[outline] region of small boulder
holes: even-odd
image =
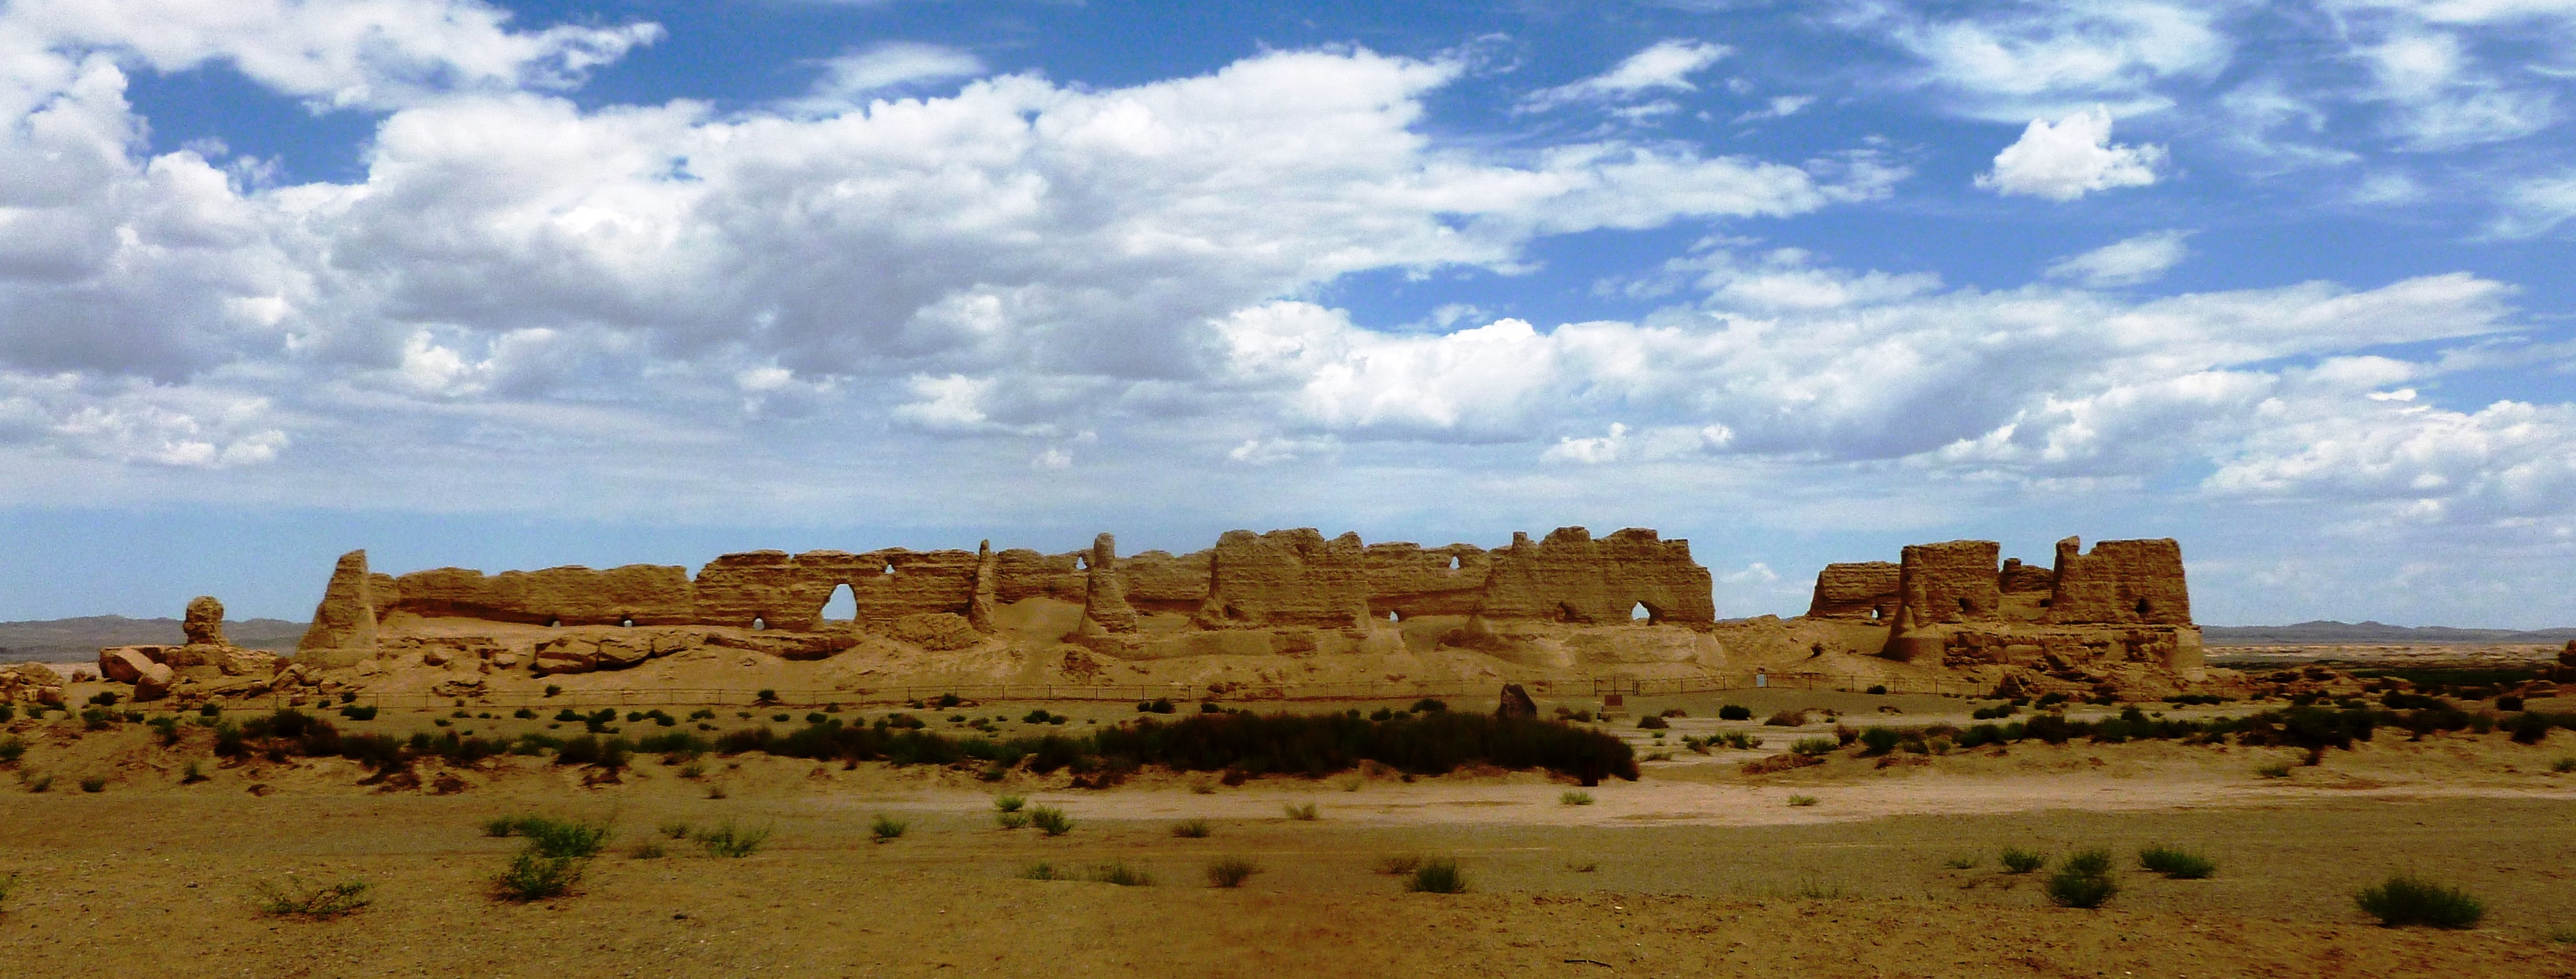
[[[177,672],[165,664],[149,663],[141,670],[136,678],[133,699],[139,702],[160,700],[168,695]]]
[[[110,681],[128,683],[136,682],[147,667],[161,667],[166,673],[167,668],[144,653],[140,647],[107,647],[100,650],[98,661],[103,678]]]
[[[1501,687],[1500,702],[1494,716],[1500,718],[1536,719],[1539,715],[1537,705],[1520,684],[1506,684]]]

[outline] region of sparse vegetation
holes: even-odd
[[[1944,861],[1944,866],[1950,869],[1961,870],[1971,869],[1979,865],[1981,861],[1977,855],[1971,854],[1950,858]]]
[[[608,823],[587,824],[538,816],[507,817],[509,832],[495,833],[494,829],[504,820],[486,822],[485,830],[488,835],[502,836],[517,835],[527,839],[530,851],[549,858],[587,858],[597,855],[604,847],[613,829]]]
[[[1767,726],[1798,727],[1807,723],[1807,711],[1802,710],[1782,710],[1771,715],[1763,722]]]
[[[108,779],[100,776],[83,777],[79,782],[79,786],[84,793],[102,793],[108,785]]]
[[[629,856],[633,859],[660,859],[667,855],[665,848],[658,842],[647,841],[637,844],[629,850]]]
[[[1099,883],[1106,883],[1121,886],[1150,886],[1153,882],[1151,875],[1144,871],[1133,867],[1123,862],[1114,862],[1090,867],[1085,874],[1085,879]]]
[[[1817,805],[1820,801],[1816,796],[1800,794],[1793,794],[1787,798],[1787,805],[1794,807],[1807,807]]]
[[[748,857],[759,849],[773,831],[767,827],[748,829],[738,828],[730,819],[715,830],[698,832],[696,838],[712,855],[731,858]],[[879,825],[874,828],[880,842],[892,838],[882,835],[887,818],[879,816]],[[895,823],[895,836],[901,836],[903,824]]]
[[[2000,852],[1999,861],[2007,873],[2016,874],[2030,873],[2044,867],[2048,858],[2036,852],[2015,847],[2008,847]]]
[[[1031,824],[1031,817],[1029,813],[1013,811],[1004,811],[995,813],[997,825],[1004,830],[1015,830],[1027,827]]]
[[[2109,850],[2096,848],[2077,852],[2062,862],[2060,868],[2043,886],[2043,891],[2052,902],[2062,907],[2083,908],[2097,908],[2118,892],[2118,885],[2111,877],[2112,859]]]
[[[1468,881],[1455,860],[1448,858],[1432,858],[1423,860],[1412,870],[1407,889],[1412,892],[1421,893],[1452,894],[1464,893],[1468,888]]]
[[[1283,805],[1283,811],[1288,819],[1300,821],[1313,821],[1319,819],[1319,810],[1317,804],[1310,802],[1301,804],[1290,803]]]
[[[1206,875],[1211,885],[1220,888],[1234,888],[1239,886],[1252,875],[1259,872],[1259,867],[1249,859],[1238,857],[1225,857],[1211,861],[1206,868]]]
[[[1669,729],[1669,723],[1662,717],[1654,715],[1649,715],[1640,719],[1637,725],[1638,729],[1655,730],[1662,730]]]
[[[996,797],[993,802],[997,811],[1004,813],[1016,813],[1026,804],[1023,797],[1011,794],[1005,794]]]
[[[253,888],[261,913],[270,916],[327,920],[357,911],[369,905],[372,900],[366,896],[371,887],[366,881],[354,879],[327,885],[306,885],[291,875],[282,883],[260,880]]]
[[[1171,831],[1175,837],[1195,839],[1208,837],[1211,833],[1211,827],[1207,819],[1192,818],[1172,823]]]
[[[2381,884],[2361,890],[2355,896],[2356,903],[2362,911],[2378,919],[2383,927],[2427,926],[2445,929],[2473,928],[2484,916],[2485,906],[2482,902],[2461,890],[2400,872],[2393,874]]]
[[[1791,750],[1796,754],[1813,757],[1819,757],[1835,752],[1840,746],[1840,742],[1830,737],[1811,737],[1800,739],[1793,743]]]
[[[1380,857],[1372,864],[1377,873],[1392,875],[1410,875],[1422,864],[1423,858],[1417,855],[1403,854],[1393,854]]]
[[[1019,876],[1024,879],[1045,881],[1072,879],[1071,876],[1047,862],[1037,862],[1024,867]]]
[[[2139,854],[2140,864],[2143,869],[2165,875],[2169,879],[2197,880],[2212,876],[2217,868],[2216,862],[2203,855],[2164,845],[2151,845],[2141,849]]]
[[[503,899],[522,903],[560,896],[568,893],[581,877],[585,861],[581,858],[565,856],[545,856],[532,847],[517,854],[510,865],[495,882],[497,895]]]
[[[674,821],[661,824],[658,829],[664,837],[674,840],[686,839],[692,835],[692,828],[689,823],[682,821]]]
[[[882,814],[875,816],[871,823],[871,834],[874,841],[881,844],[901,838],[908,830],[908,822]]]
[[[1579,806],[1592,805],[1595,800],[1589,793],[1578,790],[1569,790],[1561,793],[1559,800],[1562,805]]]
[[[2558,758],[2551,766],[2551,771],[2562,774],[2576,772],[2576,756]],[[0,760],[14,759],[14,755],[9,756],[0,756]]]
[[[1838,883],[1830,883],[1810,877],[1790,892],[1792,897],[1810,900],[1842,900],[1852,896],[1849,889]]]
[[[1074,824],[1073,820],[1059,808],[1046,806],[1035,806],[1026,811],[1031,824],[1037,827],[1045,835],[1051,837],[1064,835],[1070,831]]]
[[[26,789],[31,793],[43,793],[49,791],[56,777],[49,773],[33,773],[21,772],[21,779]]]
[[[1718,714],[1718,718],[1723,721],[1741,721],[1750,719],[1752,715],[1750,708],[1738,705],[1728,704],[1720,707]]]
[[[2286,778],[2290,777],[2292,767],[2290,763],[2284,762],[2269,763],[2256,767],[2255,772],[2259,777],[2273,779]]]

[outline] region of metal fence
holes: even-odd
[[[1148,702],[1164,698],[1178,704],[1195,702],[1406,701],[1425,698],[1467,701],[1497,696],[1502,680],[1472,683],[1166,684],[900,684],[859,688],[679,688],[565,689],[556,694],[430,693],[358,693],[345,701],[342,695],[280,691],[265,698],[278,706],[331,706],[344,703],[394,709],[471,707],[509,709],[524,708],[679,707],[801,709],[838,705],[933,704],[950,695],[963,702]],[[1903,680],[1819,673],[1753,672],[1658,678],[1615,676],[1526,683],[1536,697],[1653,697],[1758,689],[1964,695],[1984,692],[1983,687],[1956,678]]]

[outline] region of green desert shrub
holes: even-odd
[[[2109,850],[2096,848],[2077,852],[2069,856],[2043,886],[2043,891],[2051,902],[2063,907],[2084,908],[2097,908],[2118,892],[2118,885],[2111,877],[2112,859]]]
[[[637,844],[629,850],[629,856],[633,859],[659,859],[666,856],[667,852],[663,845],[657,842],[648,841]]]
[[[1206,875],[1211,885],[1220,888],[1236,888],[1251,876],[1259,871],[1258,866],[1249,859],[1238,857],[1223,857],[1210,862],[1206,868]]]
[[[1299,821],[1316,821],[1319,817],[1319,810],[1317,804],[1309,802],[1301,804],[1283,804],[1283,812],[1289,819]]]
[[[716,829],[698,833],[697,839],[712,855],[731,858],[748,857],[760,848],[772,832],[769,827],[751,828],[739,828],[730,820]],[[883,824],[876,827],[879,841],[892,838],[882,834]],[[895,836],[901,836],[902,824],[895,823]],[[879,816],[880,824],[891,821]]]
[[[1808,807],[1817,805],[1820,800],[1816,797],[1811,795],[1798,794],[1787,797],[1787,805],[1794,807]]]
[[[613,829],[608,823],[588,824],[539,816],[512,816],[514,834],[527,838],[530,850],[550,858],[586,858],[594,856],[603,849]],[[492,824],[487,823],[485,831],[490,832]]]
[[[79,782],[81,790],[86,793],[102,793],[107,786],[108,780],[104,777],[93,776],[82,778]]]
[[[880,843],[890,842],[903,836],[908,831],[908,822],[879,813],[871,823],[871,833],[874,841]]]
[[[1196,839],[1208,837],[1211,833],[1211,826],[1207,819],[1188,819],[1175,822],[1171,827],[1171,832],[1175,837]]]
[[[582,876],[584,859],[576,857],[543,855],[532,847],[517,854],[510,865],[495,881],[497,895],[505,900],[525,902],[547,899],[567,894]]]
[[[1577,790],[1568,790],[1560,794],[1560,804],[1578,806],[1592,805],[1595,800],[1589,793]]]
[[[1731,704],[1720,706],[1718,714],[1719,720],[1730,721],[1741,721],[1751,719],[1752,713],[1749,707]]]
[[[2046,864],[2048,858],[2036,852],[2016,847],[2008,847],[2001,851],[1999,861],[2009,874],[2023,874],[2038,870]]]
[[[1016,813],[1025,805],[1025,799],[1019,795],[1006,794],[995,797],[993,803],[997,811],[1004,813]]]
[[[1807,711],[1801,710],[1785,710],[1777,712],[1765,719],[1763,723],[1767,726],[1798,727],[1807,723]]]
[[[1047,881],[1072,879],[1070,875],[1048,862],[1038,862],[1025,866],[1018,875],[1023,879]]]
[[[366,881],[354,879],[327,885],[307,885],[290,875],[284,883],[261,881],[254,885],[255,900],[264,915],[326,920],[354,912],[371,904],[367,894],[371,887]]]
[[[2418,925],[2447,929],[2473,928],[2485,915],[2484,903],[2463,891],[2401,872],[2392,874],[2384,883],[2363,889],[2354,896],[2361,910],[2379,920],[2384,927],[2400,927]]]
[[[2143,869],[2162,874],[2171,879],[2203,879],[2213,875],[2217,867],[2215,861],[2203,855],[2164,845],[2151,845],[2141,849],[2139,855],[2140,864]]]
[[[1649,715],[1640,719],[1637,725],[1638,729],[1655,730],[1662,730],[1669,729],[1669,723],[1661,716]]]
[[[1036,806],[1030,808],[1027,813],[1032,825],[1036,826],[1046,836],[1060,836],[1069,832],[1074,824],[1073,820],[1060,809],[1048,806]]]
[[[1859,738],[1865,749],[1864,754],[1871,755],[1884,755],[1897,747],[1904,738],[1899,732],[1888,728],[1873,726],[1862,731]]]
[[[1468,884],[1467,879],[1454,859],[1444,858],[1433,858],[1421,861],[1413,870],[1408,885],[1408,891],[1420,893],[1454,894],[1466,892]]]
[[[1030,813],[1014,811],[1004,811],[995,813],[997,825],[1003,830],[1015,830],[1027,827],[1032,823]]]
[[[1792,744],[1792,750],[1795,754],[1810,756],[1820,756],[1832,753],[1840,747],[1840,742],[1831,737],[1811,737],[1799,739]]]

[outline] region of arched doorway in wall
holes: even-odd
[[[1663,617],[1662,611],[1649,603],[1638,601],[1632,607],[1629,614],[1630,621],[1639,624],[1660,624]]]
[[[836,585],[818,613],[819,620],[826,623],[841,622],[855,622],[859,610],[851,584],[843,583]]]

